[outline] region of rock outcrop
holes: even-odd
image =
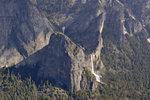
[[[77,44],[84,48],[85,50],[86,55],[88,55],[92,54],[93,55],[94,71],[98,74],[96,75],[100,75],[100,72],[99,72],[103,67],[104,69],[103,64],[101,60],[100,53],[101,55],[101,48],[103,47],[102,38],[102,33],[104,26],[106,16],[106,12],[104,8],[103,7],[103,1],[93,0],[89,0],[83,3],[84,2],[80,2],[80,0],[77,0],[76,3],[78,3],[74,5],[69,9],[65,12],[59,11],[61,12],[53,13],[53,14],[51,18],[48,19],[60,27],[64,27],[65,25],[65,29],[64,33],[73,41]]]
[[[84,77],[86,77],[90,78],[92,79],[91,80],[89,84],[84,85],[84,88],[90,87],[90,85],[92,82],[94,86],[96,83],[96,82],[95,78],[92,78],[92,75],[89,77],[86,74],[85,76],[85,71],[88,70],[88,71],[91,70],[90,61],[90,57],[85,54],[83,48],[73,42],[65,35],[62,33],[58,32],[53,34],[52,33],[49,44],[34,54],[30,56],[25,60],[19,63],[17,66],[23,65],[27,65],[26,64],[31,66],[38,63],[39,68],[38,75],[39,78],[48,78],[52,79],[60,86],[62,86],[66,88],[66,89],[70,89],[73,91],[77,91],[81,89],[82,89],[81,83],[84,81],[86,83],[88,83],[89,80],[85,80]],[[91,86],[91,90],[93,88],[94,90],[93,86]]]

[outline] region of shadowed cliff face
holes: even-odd
[[[83,49],[74,43],[66,36],[62,33],[54,33],[56,34],[52,34],[49,44],[34,54],[30,56],[26,59],[18,64],[17,66],[22,66],[29,65],[31,66],[36,64],[39,63],[39,69],[37,75],[38,78],[49,78],[54,80],[56,85],[65,87],[65,89],[70,89],[73,91],[77,91],[81,89],[84,89],[89,87],[94,90],[96,88],[97,84],[95,78],[93,78],[89,77],[90,81],[85,78],[89,76],[85,76],[85,70],[90,70],[92,69],[90,65],[91,64],[90,60],[90,56],[88,56],[85,54]],[[92,84],[94,85],[89,85]]]
[[[64,25],[65,29],[64,34],[65,34],[74,42],[80,46],[85,49],[86,56],[87,55],[93,54],[94,69],[96,73],[100,75],[99,69],[103,68],[103,64],[101,61],[101,57],[100,57],[102,45],[102,32],[104,27],[106,15],[106,12],[103,6],[104,1],[94,0],[87,0],[85,3],[79,1],[81,0],[77,0],[74,5],[66,10],[61,10],[51,15],[51,12],[50,14],[51,18],[50,16],[49,20],[52,21],[56,26],[60,27],[60,30]]]

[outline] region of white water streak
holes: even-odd
[[[96,77],[96,81],[98,82],[102,82],[100,80],[101,76],[97,75],[94,71],[94,69],[93,58],[91,54],[91,60],[92,70],[92,74]]]
[[[124,25],[123,26],[123,32],[124,36],[126,34],[128,34],[128,33]]]
[[[150,38],[149,38],[147,40],[150,44]]]
[[[65,31],[65,26],[63,26],[62,28],[63,34]]]

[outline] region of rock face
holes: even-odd
[[[104,29],[112,33],[115,37],[115,39],[123,41],[125,40],[125,35],[127,35],[131,36],[137,33],[144,32],[150,33],[149,22],[149,16],[147,12],[149,11],[149,0],[143,0],[145,1],[137,0],[139,1],[134,0],[130,1],[124,0],[86,0],[84,3],[79,0],[73,1],[75,0],[69,0],[75,3],[71,7],[66,10],[61,10],[56,12],[51,15],[51,13],[48,14],[52,16],[48,19],[53,22],[58,26],[61,27],[65,26],[66,27],[65,34],[71,38],[74,42],[80,45],[84,48],[85,48],[87,54],[93,54],[94,64],[95,68],[94,68],[97,72],[98,74],[102,67],[103,69],[103,64],[101,61],[101,56],[100,58],[101,53],[101,49],[103,46],[102,39],[102,35],[103,29]]]
[[[91,63],[88,56],[86,58],[86,54],[84,52],[83,48],[82,48],[70,40],[67,36],[62,33],[58,32],[60,33],[55,33],[51,36],[49,44],[42,49],[40,50],[36,53],[30,56],[24,61],[20,62],[17,66],[23,65],[27,64],[32,66],[33,65],[38,63],[40,67],[39,69],[38,76],[40,78],[50,78],[55,80],[56,84],[61,85],[67,89],[71,89],[73,91],[77,91],[81,89],[81,85],[82,81],[84,81],[83,77],[88,77],[84,75],[85,71],[85,70],[89,69],[90,70],[91,68],[90,63]],[[84,87],[90,87],[90,83],[97,84],[92,82],[96,82],[94,78],[92,78],[89,84],[84,85]],[[86,84],[88,80],[85,80]],[[94,86],[91,86],[91,87],[92,88]]]
[[[1,67],[5,66],[9,66],[16,65],[16,67],[28,65],[32,66],[38,63],[39,63],[40,66],[37,77],[42,78],[50,78],[55,80],[57,85],[62,85],[66,88],[75,91],[79,90],[83,87],[85,88],[90,87],[92,90],[95,83],[96,84],[95,78],[91,78],[91,81],[88,80],[87,79],[85,75],[85,68],[87,71],[87,69],[91,70],[91,67],[89,63],[91,63],[88,57],[85,53],[83,48],[76,44],[68,37],[62,33],[56,33],[51,36],[52,33],[54,33],[53,29],[55,29],[43,14],[35,7],[36,1],[34,0],[29,1],[27,0],[21,0],[23,1],[15,0],[10,0],[12,1],[6,0],[8,1],[0,1],[0,32],[1,30],[0,36],[1,34],[0,41],[0,65]],[[81,85],[84,81],[84,85],[81,86]],[[91,87],[91,83],[92,82],[93,86]]]
[[[27,57],[36,52],[42,48],[49,43],[49,38],[53,31],[52,26],[44,15],[40,12],[38,10],[33,4],[26,0],[20,0],[22,1],[16,0],[3,0],[1,1],[0,2],[0,36],[1,34],[0,41],[0,66],[10,66],[18,63]]]
[[[101,77],[101,73],[104,68],[104,66],[101,60],[101,50],[103,46],[103,37],[102,39],[103,30],[106,30],[110,32],[114,35],[116,39],[123,41],[125,39],[125,35],[129,35],[131,36],[137,33],[144,31],[150,35],[150,23],[149,16],[150,6],[149,8],[150,1],[148,0],[110,0],[1,0],[0,3],[0,67],[16,65],[16,67],[28,64],[28,65],[32,66],[39,63],[38,78],[50,78],[55,80],[58,85],[62,85],[68,89],[75,91],[89,88],[93,90],[96,88],[97,84],[95,76]],[[46,12],[47,17],[42,13]],[[65,27],[62,32],[62,27]]]
[[[102,42],[102,34],[101,34],[103,30],[105,18],[106,18],[106,14],[105,10],[101,1],[95,0],[90,0],[83,3],[84,2],[80,2],[80,0],[77,0],[76,3],[78,4],[74,4],[72,8],[69,9],[65,12],[59,11],[61,12],[54,13],[50,19],[50,21],[52,21],[57,25],[61,27],[65,26],[65,31],[64,33],[73,41],[77,44],[84,48],[85,50],[86,55],[90,55],[91,53],[93,56],[94,67],[95,71],[99,76],[100,74],[99,70],[100,71],[103,67],[103,63],[101,61],[100,52],[101,54]]]

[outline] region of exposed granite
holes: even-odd
[[[52,27],[53,27],[44,15],[31,3],[27,0],[6,0],[4,1],[0,1],[0,46],[0,66],[10,66],[18,63],[25,58],[36,52],[45,46],[49,43],[50,36],[53,31]]]
[[[26,64],[33,66],[32,65],[39,63],[40,69],[39,67],[38,76],[40,78],[50,78],[55,80],[56,82],[56,84],[65,86],[67,89],[71,89],[73,91],[77,91],[81,89],[86,89],[81,86],[81,84],[83,80],[82,78],[85,77],[89,77],[84,74],[84,70],[91,70],[91,64],[90,59],[84,52],[83,48],[77,45],[65,35],[64,34],[59,32],[60,33],[56,33],[51,36],[49,44],[34,54],[30,56],[25,60],[19,63],[17,66],[23,65],[27,65]],[[97,83],[94,78],[92,81],[86,80],[85,81],[93,82]],[[88,84],[84,86],[85,87],[87,88],[91,86]],[[90,88],[95,89],[93,88],[97,86],[95,85],[94,85]]]

